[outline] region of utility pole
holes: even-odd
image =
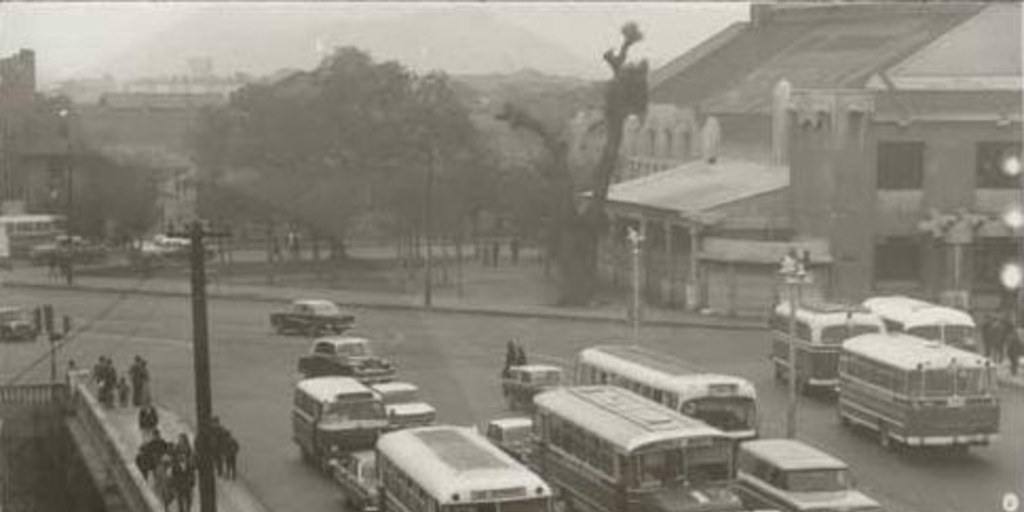
[[[632,340],[634,344],[638,344],[639,340],[641,297],[641,280],[640,263],[641,244],[645,239],[639,229],[630,227],[627,236],[631,244],[632,260],[632,279],[633,289],[631,311]]]
[[[802,285],[811,281],[806,268],[809,264],[809,255],[805,252],[802,262],[793,249],[789,254],[782,259],[780,272],[788,289],[788,296],[790,304],[789,319],[788,370],[789,399],[787,409],[786,438],[796,439],[797,425],[798,388],[797,363],[797,346],[796,319],[797,307],[802,301]]]
[[[436,148],[432,147],[430,153],[427,178],[425,209],[425,223],[426,252],[424,286],[424,304],[426,308],[432,308],[433,268],[432,241],[433,227],[433,189],[434,175],[437,156],[436,153]]]
[[[66,108],[62,108],[58,114],[61,118],[61,130],[66,142],[66,153],[65,186],[66,190],[65,207],[65,232],[67,245],[66,262],[63,269],[65,273],[66,282],[71,287],[74,283],[74,248],[72,223],[73,213],[73,181],[74,159],[70,127],[70,111]]]
[[[208,338],[205,262],[206,254],[204,241],[208,237],[227,237],[227,233],[207,232],[199,220],[191,222],[186,233],[172,233],[168,236],[189,238],[190,244],[191,292],[193,323],[193,351],[196,400],[197,438],[202,446],[197,446],[197,461],[199,481],[200,512],[216,512],[216,484],[210,449],[213,433],[210,428],[212,424],[212,401]]]

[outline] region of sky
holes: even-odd
[[[733,22],[748,19],[748,4],[739,2],[625,3],[608,2],[442,3],[418,2],[414,4],[393,2],[369,2],[299,3],[276,4],[317,17],[326,12],[349,19],[376,18],[406,14],[413,9],[450,12],[461,9],[482,9],[500,19],[526,29],[578,56],[591,59],[609,46],[609,34],[616,34],[624,19],[637,21],[646,33],[645,41],[636,47],[636,54],[648,58],[656,65],[666,62]],[[0,2],[0,55],[6,56],[22,48],[34,48],[37,58],[37,74],[42,84],[68,78],[99,75],[108,71],[119,79],[116,56],[187,17],[212,7],[201,2],[88,2],[84,3]],[[251,10],[267,7],[268,3],[232,2],[215,5],[217,9]]]

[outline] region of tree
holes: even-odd
[[[612,176],[618,164],[625,122],[632,115],[645,115],[647,106],[647,79],[648,65],[646,61],[634,63],[627,62],[629,49],[643,38],[636,23],[629,22],[621,28],[622,41],[618,50],[610,49],[602,56],[613,74],[606,84],[603,109],[603,124],[606,136],[602,154],[591,176],[590,196],[582,208],[578,208],[568,158],[568,146],[560,137],[526,109],[508,102],[498,117],[515,129],[525,130],[539,138],[547,156],[540,166],[542,174],[551,186],[555,202],[552,206],[551,234],[548,243],[557,261],[561,278],[562,302],[577,304],[589,302],[594,293],[597,280],[597,252],[599,236],[606,231],[607,223],[605,208]]]

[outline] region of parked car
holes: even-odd
[[[353,326],[355,319],[354,315],[344,312],[334,303],[330,301],[318,299],[314,300],[296,300],[284,311],[275,312],[270,314],[270,322],[273,329],[279,334],[294,333],[316,336],[328,333],[340,334]]]
[[[484,425],[482,429],[486,438],[507,453],[521,462],[528,463],[529,456],[532,450],[532,444],[533,420],[529,417],[512,417],[491,420]]]
[[[788,512],[798,512],[814,510],[824,510],[840,512],[883,512],[879,503],[855,488],[853,478],[846,463],[818,449],[799,441],[787,439],[768,439],[743,442],[738,448],[736,488],[747,508],[772,508]]]
[[[379,496],[379,482],[376,470],[376,455],[373,450],[349,453],[333,460],[329,464],[333,478],[342,490],[344,498],[346,509],[361,512],[375,512],[380,509]]]
[[[389,429],[393,430],[404,428],[432,425],[436,419],[436,409],[420,399],[418,387],[413,384],[405,382],[388,382],[371,385],[371,387],[381,398],[389,419]]]
[[[557,387],[562,385],[562,369],[556,366],[535,364],[510,367],[503,375],[502,382],[503,394],[511,410],[531,410],[533,406],[533,397],[537,394]]]
[[[308,354],[298,360],[298,370],[307,378],[322,376],[339,376],[352,377],[366,384],[389,382],[394,379],[396,369],[391,361],[373,354],[368,340],[360,337],[346,336],[331,336],[316,339],[312,344]]]
[[[101,262],[108,257],[108,249],[101,244],[88,241],[79,236],[59,235],[51,242],[35,245],[29,249],[29,262],[34,265],[47,265],[51,260],[68,254],[72,255],[74,262],[80,264],[88,264]]]
[[[39,333],[35,325],[31,312],[19,307],[0,307],[0,341],[35,341]]]

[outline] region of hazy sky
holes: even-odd
[[[110,3],[0,3],[0,55],[6,56],[24,46],[37,51],[38,74],[42,82],[82,75],[96,75],[107,70],[117,75],[115,56],[183,18],[211,7],[200,2]],[[474,3],[414,3],[415,9],[448,11],[462,9],[483,9],[499,18],[527,29],[579,56],[591,59],[609,46],[623,20],[630,19],[639,22],[647,37],[635,54],[648,57],[656,65],[671,59],[733,22],[748,19],[747,3],[618,3],[608,2],[586,3]],[[395,2],[277,4],[318,17],[325,12],[352,18],[392,16],[410,12],[412,6]],[[218,3],[217,9],[260,9],[260,3]]]

